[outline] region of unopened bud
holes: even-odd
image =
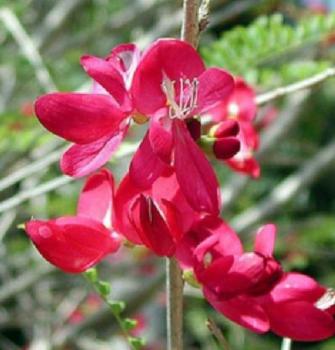
[[[237,138],[233,137],[224,137],[226,138],[218,139],[216,140],[213,145],[213,151],[216,158],[221,160],[225,160],[231,158],[237,153],[239,152],[240,148],[240,142]]]
[[[212,137],[218,138],[222,138],[232,136],[236,136],[238,133],[240,128],[238,122],[234,120],[226,120],[215,125],[210,129],[209,134]]]

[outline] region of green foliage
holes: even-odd
[[[276,14],[271,16],[264,16],[260,17],[247,27],[238,26],[229,31],[224,33],[221,38],[208,47],[202,49],[202,54],[209,65],[224,67],[237,75],[243,76],[251,82],[266,85],[275,85],[283,81],[288,82],[307,77],[320,71],[330,65],[329,61],[318,61],[304,60],[297,62],[292,61],[292,55],[299,51],[308,49],[309,46],[318,42],[323,39],[335,29],[335,14],[330,14],[326,16],[315,16],[305,18],[295,25],[287,24],[281,14]],[[288,55],[290,57],[289,64],[284,62]],[[304,56],[309,56],[311,55],[308,51]]]

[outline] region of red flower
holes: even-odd
[[[272,256],[275,240],[276,229],[274,225],[266,225],[258,231],[255,242],[254,252],[244,253],[238,237],[231,228],[218,218],[208,217],[206,219],[198,222],[184,239],[184,251],[187,246],[192,257],[194,269],[197,279],[202,283],[205,297],[215,309],[233,321],[257,333],[263,333],[270,330],[279,335],[301,341],[312,341],[324,339],[335,334],[335,322],[333,318],[334,308],[334,297],[329,297],[325,289],[308,276],[296,273],[283,273],[280,265]],[[184,253],[182,259],[186,258]]]
[[[213,213],[219,213],[218,183],[215,175],[208,161],[195,143],[186,127],[185,121],[189,120],[195,116],[205,112],[214,106],[231,92],[234,84],[233,79],[227,72],[217,68],[205,69],[201,58],[192,46],[182,41],[174,39],[161,39],[152,44],[144,54],[134,74],[132,91],[135,107],[139,113],[147,115],[151,118],[149,131],[139,150],[135,155],[130,168],[130,175],[137,186],[145,189],[149,187],[159,175],[166,163],[171,164],[175,167],[177,179],[186,198],[195,210]]]
[[[66,151],[61,161],[61,167],[63,172],[71,176],[80,177],[88,174],[105,164],[111,155],[117,148],[123,139],[128,128],[130,114],[134,110],[129,90],[134,70],[139,60],[139,51],[135,45],[129,44],[122,44],[113,49],[108,57],[104,59],[92,56],[85,56],[81,57],[81,63],[85,70],[96,81],[92,94],[76,93],[53,93],[42,96],[35,102],[35,112],[41,123],[49,130],[55,134],[75,144]]]
[[[79,198],[78,207],[76,216],[61,217],[53,220],[32,220],[26,223],[25,228],[29,236],[43,257],[51,263],[64,271],[72,273],[79,273],[84,271],[97,263],[108,254],[116,251],[120,245],[120,238],[113,230],[111,226],[111,220],[113,208],[114,186],[114,181],[111,174],[108,170],[104,169],[88,178]]]
[[[257,112],[257,107],[255,101],[255,93],[252,87],[246,84],[241,78],[237,78],[234,91],[229,97],[216,107],[209,112],[213,121],[220,122],[228,119],[232,119],[238,121],[240,126],[240,130],[237,138],[240,142],[241,145],[240,150],[235,156],[226,161],[228,165],[235,170],[249,175],[255,178],[259,177],[260,173],[260,168],[258,163],[253,156],[259,145],[258,134],[252,125]]]
[[[160,177],[157,178],[150,189],[144,191],[136,186],[128,174],[123,179],[116,193],[115,200],[115,208],[113,221],[117,231],[133,243],[144,245],[158,255],[163,256],[170,256],[174,255],[177,244],[183,235],[191,226],[197,215],[189,205],[183,195],[178,184],[177,180],[172,168],[166,166]]]

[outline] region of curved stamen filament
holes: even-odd
[[[164,77],[162,87],[167,99],[167,104],[169,107],[169,117],[172,119],[176,118],[180,119],[184,119],[191,113],[193,109],[197,107],[198,92],[198,88],[199,82],[195,77],[192,81],[189,79],[184,79],[180,78],[179,83],[179,98],[177,102],[176,98],[175,81],[172,81],[166,77]]]

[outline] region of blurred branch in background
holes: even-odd
[[[4,25],[7,29],[13,36],[22,51],[22,52],[33,67],[35,71],[36,77],[44,91],[53,91],[57,90],[56,86],[52,79],[48,70],[44,64],[43,60],[34,42],[29,36],[14,13],[8,8],[0,8],[0,18]]]
[[[108,326],[112,318],[105,307],[96,310],[75,325],[67,320],[87,294],[80,278],[67,278],[37,263],[34,249],[27,242],[23,233],[14,227],[30,217],[26,213],[42,211],[49,216],[65,215],[74,185],[69,177],[60,176],[58,167],[54,166],[63,150],[63,142],[48,139],[40,127],[20,111],[23,102],[33,100],[42,90],[46,92],[54,89],[87,91],[90,87],[78,63],[79,56],[85,52],[104,56],[114,43],[136,40],[143,48],[159,36],[177,36],[182,19],[181,1],[155,0],[117,1],[97,0],[47,2],[32,0],[23,5],[21,1],[6,1],[0,12],[0,33],[1,57],[0,76],[1,83],[0,102],[1,124],[0,129],[0,213],[0,262],[0,348],[9,349],[38,346],[74,349],[101,349],[117,343],[117,329]],[[224,214],[234,217],[234,225],[244,232],[269,216],[280,223],[282,210],[288,210],[286,204],[294,200],[300,192],[311,191],[311,184],[317,184],[321,173],[333,170],[335,147],[334,140],[320,148],[328,140],[332,140],[335,132],[333,120],[334,101],[333,82],[328,82],[330,89],[312,89],[308,82],[316,83],[333,75],[333,69],[318,63],[319,59],[333,62],[334,54],[331,34],[319,19],[309,21],[300,38],[276,35],[276,26],[293,28],[306,13],[292,1],[288,10],[287,1],[212,0],[211,15],[201,43],[209,49],[211,58],[224,63],[223,57],[232,57],[231,61],[253,82],[258,82],[257,91],[265,91],[279,85],[283,87],[258,96],[258,103],[275,102],[279,110],[278,117],[263,132],[257,158],[263,163],[268,156],[275,160],[280,157],[304,159],[315,154],[301,166],[299,162],[268,166],[262,164],[264,177],[254,184],[245,177],[235,176],[223,181]],[[142,306],[152,307],[152,294],[162,289],[163,277],[151,278],[141,275],[127,292],[120,289],[116,294],[127,295],[130,316]],[[198,318],[205,306],[199,298],[188,298],[185,318],[189,318],[189,311],[194,305],[199,308],[190,316],[196,324],[197,334],[192,334],[188,324],[185,330],[186,349],[212,350],[215,346],[210,333],[205,326],[205,319],[200,322]],[[250,26],[245,41],[251,45],[230,47],[220,52],[209,45],[213,41],[223,43],[218,37],[236,30],[239,24]],[[130,273],[142,265],[135,261],[101,264],[115,280],[131,278]],[[299,72],[299,67],[307,58],[317,63],[317,70],[302,70],[302,77],[292,73],[287,81],[281,68],[284,61],[294,58],[298,66],[292,65],[290,72]],[[261,341],[245,334],[248,350],[280,348],[279,340],[270,336]],[[269,44],[253,42],[254,21],[260,14],[270,18],[267,23],[263,16],[258,24],[266,22],[266,40],[271,39]],[[317,193],[319,200],[330,207],[321,214],[333,216],[331,202],[333,176],[329,177],[327,193]],[[122,148],[115,159],[120,162],[137,148],[136,138],[130,130],[130,147]],[[224,321],[215,321],[229,343],[233,333]],[[285,217],[293,226],[297,219],[295,207]],[[164,323],[155,314],[149,322],[161,329]],[[321,269],[304,256],[307,268],[315,270],[319,274]],[[268,17],[274,10],[283,11],[282,22],[272,16]],[[330,252],[334,249],[332,236],[324,236]],[[313,218],[314,212],[308,207],[305,213],[299,215]],[[262,48],[267,59],[255,60]],[[46,198],[36,203],[29,200],[42,195]],[[312,243],[306,250],[311,254],[317,250]],[[24,124],[21,128],[13,127],[12,122]],[[113,171],[127,165],[115,166],[112,159]],[[294,48],[287,56],[287,44]],[[29,140],[21,147],[21,142],[27,135]],[[234,350],[246,350],[243,346],[234,346]],[[15,341],[11,337],[8,328],[15,333]],[[278,51],[266,45],[277,44]],[[332,270],[328,269],[329,279],[333,279]],[[327,349],[321,346],[313,345],[313,349]],[[271,100],[289,94],[278,101]],[[328,343],[328,348],[333,348],[335,343]],[[306,200],[307,206],[315,197]],[[244,338],[238,329],[237,337]],[[251,56],[244,54],[247,47]],[[24,340],[17,346],[20,336]],[[261,42],[263,35],[256,35]],[[225,64],[220,64],[224,68],[231,69]]]

